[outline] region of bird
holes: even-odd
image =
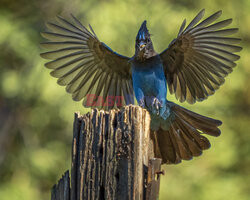
[[[44,66],[52,70],[50,73],[53,77],[58,78],[57,83],[62,86],[66,86],[66,91],[72,95],[73,100],[78,101],[82,100],[83,106],[92,108],[96,107],[108,110],[115,108],[120,108],[126,105],[135,104],[135,99],[140,106],[148,110],[150,114],[152,135],[156,156],[162,158],[162,163],[171,164],[177,164],[184,160],[190,160],[194,157],[199,156],[211,146],[209,141],[203,134],[218,137],[221,133],[219,127],[222,123],[221,121],[195,113],[173,102],[167,100],[167,91],[175,95],[176,99],[181,103],[186,101],[191,104],[205,100],[214,93],[224,82],[227,75],[232,72],[240,56],[235,54],[243,49],[238,44],[242,39],[229,36],[238,32],[238,28],[227,28],[232,23],[232,19],[217,21],[222,13],[221,9],[203,20],[206,9],[202,9],[186,27],[186,18],[181,25],[177,35],[163,52],[157,53],[154,48],[150,33],[147,27],[147,20],[143,21],[136,36],[135,45],[135,52],[133,56],[129,57],[119,54],[99,40],[92,27],[87,28],[75,17],[71,14],[72,20],[67,20],[57,15],[57,22],[47,22],[47,30],[40,34],[47,40],[40,44],[49,51],[41,53],[41,57],[49,60]]]

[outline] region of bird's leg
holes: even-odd
[[[168,120],[167,119],[170,115],[170,108],[165,104],[167,103],[163,104],[161,108],[160,109],[160,115],[164,120]]]
[[[147,107],[146,106],[146,104],[145,100],[146,102],[144,94],[141,88],[139,87],[137,87],[133,90],[135,90],[135,95],[139,106],[143,108]]]
[[[163,100],[161,99],[160,101],[158,98],[154,97],[151,102],[151,107],[150,109],[152,113],[160,116],[165,120],[167,120],[167,119],[170,115],[170,109],[167,105],[167,103]]]

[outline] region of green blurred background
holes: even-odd
[[[250,199],[250,149],[249,145],[250,139],[250,86],[249,82],[250,72],[250,13],[250,0],[215,0],[207,1],[181,0],[135,1],[131,0],[123,1],[102,0],[82,1],[50,0],[0,0],[0,200],[31,200],[50,199],[50,190],[65,171],[70,168],[73,114],[75,111],[86,112],[79,102],[73,102],[70,95],[65,92],[64,88],[57,85],[56,80],[49,76],[49,70],[44,68],[44,61],[38,55],[43,51],[38,44],[42,41],[39,32],[45,29],[44,23],[59,14],[67,18],[71,12],[86,25],[90,23],[100,39],[117,52],[129,56],[133,56],[135,37],[139,27],[144,19],[148,19],[148,27],[153,36],[154,48],[159,52],[166,48],[169,42],[175,37],[184,18],[190,21],[202,8],[206,8],[206,16],[207,16],[222,8],[223,12],[221,19],[230,18],[234,19],[232,27],[240,27],[238,37],[242,38],[243,51],[240,52],[241,58],[233,73],[226,79],[226,83],[212,96],[204,102],[193,105],[183,104],[185,106],[204,115],[219,119],[223,121],[221,137],[215,138],[210,138],[212,145],[211,150],[205,151],[202,156],[178,165],[165,166],[166,175],[162,178],[160,196],[160,200],[183,200],[187,199],[202,200],[233,200],[237,199],[244,200]],[[169,95],[170,100],[174,100],[174,97]]]

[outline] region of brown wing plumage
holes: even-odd
[[[97,106],[108,109],[133,103],[134,99],[133,95],[131,69],[128,57],[120,55],[113,51],[103,43],[99,41],[90,25],[91,32],[80,23],[73,15],[73,23],[68,21],[61,17],[58,17],[58,23],[47,23],[48,32],[43,32],[42,36],[48,40],[40,44],[50,51],[41,54],[42,58],[53,60],[45,64],[46,67],[53,70],[51,73],[52,76],[58,78],[58,84],[66,87],[66,91],[72,94],[72,98],[77,101],[83,100],[83,105],[89,107]],[[101,99],[91,99],[92,104],[88,104],[88,95],[95,95],[101,97]],[[97,104],[92,103],[99,101]],[[117,98],[123,98],[122,100]]]
[[[219,88],[224,82],[224,78],[233,70],[232,68],[236,66],[235,61],[241,57],[233,53],[238,52],[243,48],[236,45],[241,40],[238,38],[227,37],[237,32],[238,28],[230,28],[222,29],[232,23],[232,18],[214,23],[215,20],[221,16],[221,11],[217,12],[199,23],[203,16],[205,11],[204,8],[191,22],[185,29],[186,20],[185,19],[179,31],[177,38],[172,41],[167,49],[163,51],[160,55],[164,65],[165,74],[170,92],[171,94],[175,93],[177,99],[181,102],[187,101],[189,103],[194,103],[197,101],[201,101],[205,99],[210,95],[214,94],[215,90]]]

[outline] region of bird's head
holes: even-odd
[[[140,28],[136,37],[135,54],[136,57],[141,60],[144,60],[151,57],[155,55],[155,53],[152,42],[150,36],[150,34],[148,30],[146,25],[147,21],[145,20],[142,24]]]

